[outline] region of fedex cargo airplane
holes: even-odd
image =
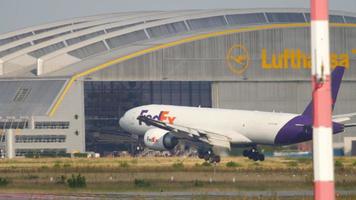
[[[220,162],[220,156],[221,152],[228,150],[232,147],[244,147],[243,155],[255,161],[263,161],[265,158],[263,154],[258,151],[257,145],[270,145],[277,146],[294,144],[310,140],[312,139],[312,101],[306,108],[302,114],[270,112],[209,108],[179,106],[165,105],[147,105],[138,107],[128,110],[120,120],[119,123],[122,128],[130,133],[143,136],[144,142],[147,147],[156,150],[172,150],[180,141],[195,146],[198,150],[199,157],[211,162]],[[356,113],[340,115],[333,116],[333,134],[343,133],[345,128],[356,126],[356,124],[343,124],[342,122],[349,121]],[[332,88],[333,110],[335,105],[336,100],[344,72],[344,67],[336,67],[332,74]]]

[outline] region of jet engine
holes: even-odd
[[[162,129],[156,128],[151,129],[147,130],[144,136],[144,142],[147,147],[151,149],[158,150],[170,150],[174,148],[178,143],[178,139],[172,134],[168,131]]]

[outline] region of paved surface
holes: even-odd
[[[12,200],[35,199],[48,199],[52,200],[63,199],[77,199],[81,200],[100,199],[110,200],[113,199],[132,200],[143,199],[148,200],[161,199],[182,200],[186,200],[190,199],[195,196],[203,196],[214,199],[221,197],[282,197],[280,198],[296,197],[300,196],[301,197],[310,196],[313,194],[312,191],[246,191],[242,192],[210,192],[206,193],[194,192],[129,192],[107,193],[91,193],[69,194],[60,194],[56,195],[50,194],[36,194],[14,193],[0,194],[0,200]],[[356,191],[338,191],[337,193],[341,195],[356,195]]]

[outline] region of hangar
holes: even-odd
[[[256,110],[301,113],[310,100],[310,15],[307,9],[225,9],[216,10],[155,11],[114,13],[65,20],[22,29],[0,35],[0,126],[2,127],[0,149],[10,157],[36,153],[66,153],[90,151],[102,151],[96,144],[102,134],[110,135],[105,139],[108,143],[118,140],[128,142],[132,142],[118,126],[118,121],[125,111],[136,106],[152,103]],[[331,61],[332,67],[341,65],[347,68],[335,113],[348,113],[356,111],[356,68],[356,13],[334,12],[330,14]],[[351,129],[346,133],[334,137],[335,146],[343,146],[344,136],[350,136],[356,129]],[[118,148],[115,142],[111,148]]]

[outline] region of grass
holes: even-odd
[[[226,167],[234,168],[242,166],[238,163],[233,161],[230,161],[226,163]]]
[[[221,163],[214,165],[195,158],[184,158],[178,157],[161,158],[157,157],[145,158],[119,157],[121,158],[102,158],[98,159],[76,158],[40,158],[4,160],[0,160],[0,192],[16,191],[25,192],[49,192],[53,193],[64,192],[70,192],[74,189],[68,186],[68,180],[73,178],[78,179],[78,174],[85,178],[85,187],[74,187],[77,192],[94,192],[141,191],[227,191],[262,190],[311,190],[313,181],[312,164],[312,159],[270,158],[263,162],[254,162],[245,158],[237,157],[223,158]],[[356,158],[336,158],[335,163],[336,186],[343,190],[356,190]],[[1,180],[5,180],[5,184],[1,185]]]

